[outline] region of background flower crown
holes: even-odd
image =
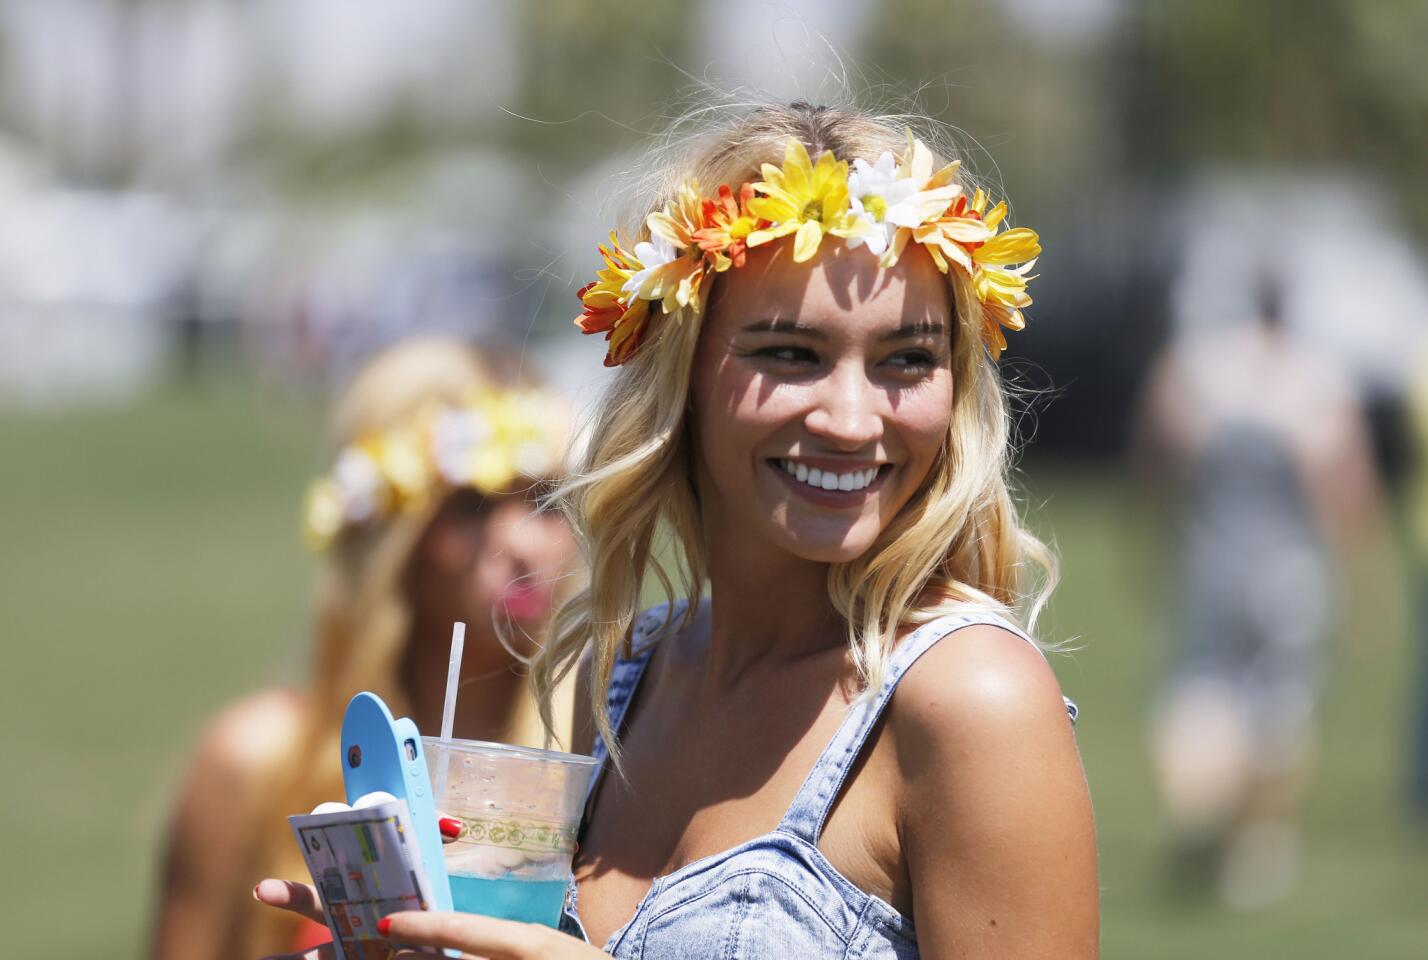
[[[1008,209],[1004,201],[987,209],[988,197],[979,187],[969,201],[956,178],[960,160],[934,171],[932,152],[909,132],[907,149],[900,161],[885,151],[874,164],[855,158],[851,165],[824,151],[814,163],[801,140],[789,138],[782,165],[762,164],[760,182],[744,183],[736,190],[722,183],[713,198],[702,197],[696,180],[685,181],[672,202],[646,219],[649,238],[626,250],[612,230],[609,245],[598,247],[605,264],[594,280],[577,291],[584,310],[575,322],[585,334],[604,333],[609,344],[605,365],[614,367],[627,361],[647,337],[654,308],[668,314],[685,307],[699,313],[714,275],[744,264],[748,249],[793,234],[795,263],[812,259],[826,236],[838,237],[849,247],[865,246],[886,268],[895,264],[910,240],[924,246],[944,275],[955,266],[969,277],[982,308],[982,336],[994,360],[1007,345],[1001,328],[1023,330],[1022,309],[1033,302],[1026,292],[1028,274],[1041,250],[1037,233],[1027,228],[1001,229]]]
[[[505,493],[519,476],[534,480],[547,477],[561,464],[568,435],[565,403],[551,392],[536,390],[483,390],[472,394],[460,405],[433,403],[421,409],[410,421],[392,429],[366,434],[341,450],[330,473],[312,483],[306,496],[303,525],[305,538],[314,549],[324,550],[344,528],[421,507],[450,490],[467,487],[486,494]]]

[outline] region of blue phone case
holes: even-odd
[[[347,801],[350,805],[370,792],[384,791],[407,801],[416,833],[424,871],[429,880],[433,898],[433,910],[452,910],[452,899],[428,772],[419,731],[410,718],[395,719],[385,703],[373,693],[361,692],[351,700],[345,713],[341,735],[342,761]]]

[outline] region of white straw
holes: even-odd
[[[466,626],[465,622],[456,622],[453,626],[446,690],[440,735],[442,739],[448,740],[452,737],[454,725],[454,717],[463,651]]]
[[[440,735],[442,740],[446,741],[452,738],[455,712],[466,626],[465,622],[455,622],[453,628],[448,673]],[[436,778],[434,786],[434,799],[439,805],[444,797],[448,771],[449,751],[443,748],[439,751],[440,760],[437,765]]]

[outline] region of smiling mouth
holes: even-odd
[[[841,472],[810,467],[803,463],[783,458],[777,458],[770,461],[771,465],[785,474],[798,485],[814,490],[830,492],[862,492],[874,484],[891,468],[892,464],[883,464],[864,469]]]

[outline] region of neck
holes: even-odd
[[[708,546],[708,568],[712,597],[706,676],[710,683],[733,683],[754,664],[770,660],[793,660],[841,646],[844,641],[844,622],[834,608],[827,594],[828,564],[801,559],[750,537],[734,537],[714,534],[719,525],[707,521],[705,542]]]
[[[472,631],[467,635],[452,735],[457,738],[507,742],[529,738],[530,704],[526,679],[495,637]],[[436,736],[440,733],[449,661],[450,624],[424,626],[418,622],[413,628],[402,669],[402,682],[411,704],[411,716],[424,736]]]

